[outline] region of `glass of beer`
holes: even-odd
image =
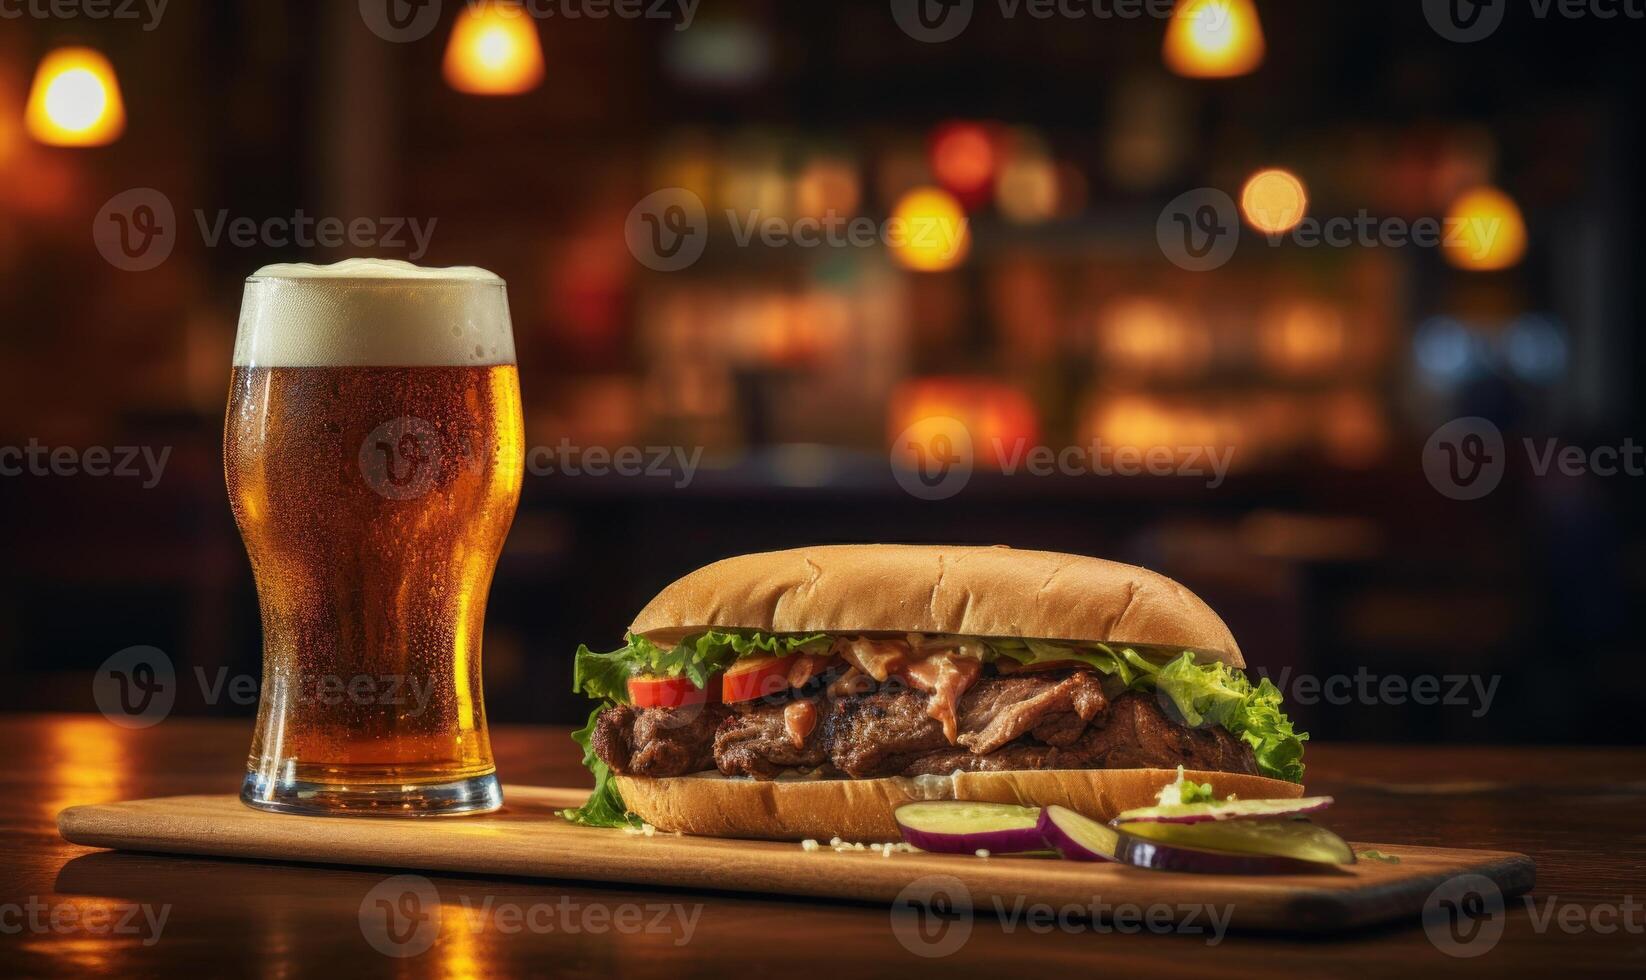
[[[263,665],[258,716],[241,797],[251,807],[312,814],[429,815],[488,811],[502,805],[484,713],[481,664],[482,627],[493,570],[517,506],[523,471],[523,421],[505,282],[480,269],[424,269],[399,262],[349,260],[332,266],[268,266],[246,280],[223,440],[227,489],[256,580],[263,628]]]

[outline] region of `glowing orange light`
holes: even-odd
[[[464,7],[455,23],[445,55],[444,74],[448,83],[459,92],[483,95],[514,95],[532,90],[542,82],[545,73],[543,52],[536,28],[527,12],[516,2],[489,1]]]
[[[1446,222],[1449,232],[1443,252],[1448,262],[1459,268],[1475,271],[1493,271],[1513,267],[1523,257],[1527,243],[1527,232],[1521,212],[1514,200],[1501,190],[1491,187],[1479,187],[1461,194],[1452,204]]]
[[[938,458],[956,451],[964,452],[979,465],[998,468],[1006,459],[1017,459],[1038,440],[1038,419],[1033,403],[1020,389],[990,379],[961,377],[916,378],[899,385],[890,398],[888,434],[900,465],[915,469],[927,458]]]
[[[887,238],[894,257],[905,267],[919,271],[943,271],[957,266],[969,251],[970,233],[967,216],[959,201],[952,195],[938,188],[924,187],[907,192],[895,205],[887,231]]]
[[[1205,366],[1212,353],[1212,337],[1203,325],[1190,321],[1180,310],[1160,301],[1144,297],[1132,297],[1116,301],[1100,313],[1098,344],[1100,356],[1110,366],[1132,372],[1155,372],[1169,374],[1193,374]]]
[[[1349,354],[1349,331],[1342,312],[1331,305],[1307,300],[1295,300],[1276,310],[1262,321],[1259,336],[1260,351],[1266,363],[1279,373],[1296,376],[1327,373],[1341,366]]]
[[[1256,9],[1250,0],[1180,0],[1168,25],[1163,52],[1166,65],[1177,74],[1195,78],[1225,78],[1247,74],[1259,68],[1265,54],[1265,41]]]
[[[82,47],[68,47],[55,50],[44,58],[36,74],[25,113],[25,123],[30,134],[41,143],[54,146],[85,147],[106,145],[118,139],[124,130],[126,113],[113,65],[98,50]]]
[[[934,134],[931,146],[931,164],[933,173],[941,184],[960,195],[973,195],[985,190],[993,179],[997,164],[997,156],[994,141],[986,128],[976,123],[953,123],[940,129]]]
[[[1241,209],[1248,223],[1258,231],[1273,234],[1281,234],[1295,228],[1305,216],[1308,202],[1306,190],[1300,179],[1290,172],[1280,169],[1266,169],[1256,173],[1245,183],[1241,197]]]
[[[815,217],[837,216],[848,217],[856,213],[861,197],[861,187],[856,167],[846,161],[832,158],[818,158],[807,163],[795,181],[796,208],[800,214]]]

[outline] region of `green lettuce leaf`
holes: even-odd
[[[1283,711],[1281,692],[1265,677],[1255,686],[1242,672],[1221,663],[1197,664],[1188,652],[1161,668],[1153,678],[1153,686],[1171,699],[1188,725],[1210,723],[1222,727],[1252,747],[1261,775],[1301,783],[1304,775],[1303,743],[1309,736],[1297,732]]]
[[[1209,723],[1219,725],[1252,746],[1261,775],[1301,783],[1304,775],[1303,744],[1308,735],[1296,732],[1282,708],[1280,692],[1266,677],[1254,686],[1243,672],[1220,663],[1199,664],[1189,651],[1164,662],[1150,658],[1129,647],[1116,648],[1103,644],[1067,644],[1040,640],[992,639],[986,641],[998,656],[1008,657],[1024,665],[1067,660],[1086,663],[1119,681],[1126,690],[1153,690],[1168,696],[1187,725],[1198,726]]]
[[[584,728],[573,733],[572,738],[583,750],[583,763],[594,775],[596,786],[583,807],[559,811],[561,816],[571,822],[585,826],[608,827],[639,826],[640,821],[629,812],[616,786],[613,774],[591,749],[591,739],[599,714],[611,706],[603,701],[593,709]]]

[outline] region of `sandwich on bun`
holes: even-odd
[[[913,800],[959,799],[1041,806],[1058,804],[1101,820],[1150,803],[1178,780],[1178,766],[1225,798],[1295,798],[1302,794],[1304,734],[1295,732],[1270,681],[1248,681],[1241,652],[1225,624],[1204,602],[1174,580],[1138,567],[1088,557],[996,547],[860,545],[815,547],[731,557],[687,575],[661,591],[636,617],[624,646],[607,654],[579,648],[573,686],[598,702],[577,739],[597,785],[586,805],[563,816],[595,827],[649,824],[664,831],[743,838],[894,840],[893,809]]]

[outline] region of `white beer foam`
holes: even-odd
[[[426,268],[398,260],[350,259],[330,265],[284,264],[265,266],[247,280],[234,351],[235,367],[369,366],[484,366],[516,363],[505,282],[490,271],[474,267]]]

